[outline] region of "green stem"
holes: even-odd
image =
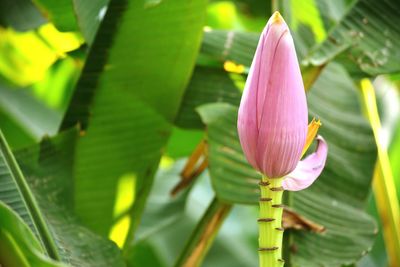
[[[260,267],[281,267],[284,263],[282,259],[282,240],[283,236],[282,219],[283,206],[282,203],[282,195],[283,191],[282,184],[282,178],[277,178],[271,179],[263,176],[260,185],[261,194],[260,201],[260,216],[258,220],[259,226],[259,255]]]

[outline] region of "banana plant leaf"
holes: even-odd
[[[73,153],[74,145],[77,135],[76,129],[64,133],[52,139],[45,139],[39,145],[19,150],[14,153],[10,150],[5,139],[1,136],[1,163],[2,173],[0,181],[0,200],[12,208],[30,228],[40,242],[41,248],[48,255],[54,259],[65,263],[71,266],[125,266],[118,249],[113,243],[100,237],[81,225],[72,213],[72,202],[71,195],[72,183]]]

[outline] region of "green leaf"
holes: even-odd
[[[107,12],[109,17],[114,17],[110,19],[115,21],[119,20],[125,8],[127,0],[120,1],[110,0],[93,0],[89,1],[81,0],[68,0],[73,2],[74,8],[76,15],[78,24],[86,41],[89,45],[93,45],[94,40],[100,24]],[[119,2],[121,9],[119,10],[117,9],[112,10],[107,9],[110,2],[110,7],[115,6],[115,2]]]
[[[185,93],[180,109],[175,122],[177,126],[185,128],[203,128],[204,126],[198,114],[195,110],[195,108],[205,103],[218,102],[225,102],[237,105],[239,104],[241,94],[238,88],[235,84],[235,82],[229,74],[223,70],[198,66],[195,69]],[[242,78],[238,74],[236,78]]]
[[[317,1],[316,2],[316,6],[317,4],[321,17],[321,18],[324,24],[326,31],[328,31],[334,26],[339,23],[348,10],[349,10],[356,0],[340,0],[333,2],[329,0],[319,0]]]
[[[78,224],[77,219],[71,214],[72,201],[71,197],[74,143],[78,132],[74,129],[52,139],[46,139],[40,144],[16,152],[17,164],[3,137],[1,139],[1,150],[0,165],[2,175],[0,177],[0,200],[11,207],[18,214],[37,236],[48,254],[72,266],[124,266],[121,256],[116,246],[110,242],[105,240]],[[19,166],[20,166],[25,176],[23,176]]]
[[[128,248],[124,255],[128,263],[128,266],[150,266],[154,267],[163,266],[173,266],[198,220],[202,215],[212,197],[211,187],[208,183],[208,177],[205,173],[199,176],[196,183],[183,190],[177,196],[171,196],[170,192],[181,179],[180,174],[187,159],[181,159],[168,166],[160,167],[157,174],[143,214],[143,221],[138,228],[135,240]]]
[[[12,27],[18,31],[27,31],[36,28],[45,23],[45,19],[42,16],[37,8],[33,4],[30,0],[2,0],[0,3],[0,25],[7,27]]]
[[[36,83],[32,86],[34,91],[35,97],[48,106],[60,113],[58,119],[54,121],[54,127],[58,130],[59,127],[64,113],[68,106],[81,70],[81,61],[83,61],[84,57],[82,49],[77,49],[70,53],[64,58],[56,61],[47,71],[45,76],[41,81]]]
[[[228,267],[233,266],[238,267],[257,266],[259,261],[258,256],[258,228],[257,221],[258,207],[254,206],[234,205],[231,212],[226,219],[218,233],[217,237],[206,257],[202,266],[207,267],[212,267],[216,266],[221,267]],[[224,258],[220,256],[224,254]]]
[[[267,19],[272,13],[271,9],[273,5],[272,1],[239,0],[225,1],[215,0],[211,0],[207,9],[207,26],[208,26],[214,29],[229,29],[249,31],[261,31],[264,27]]]
[[[242,64],[248,67],[250,67],[257,45],[259,39],[260,33],[251,33],[235,31],[211,30],[213,31],[207,31],[205,32],[201,49],[201,54],[217,61],[222,62],[229,60],[239,64]]]
[[[180,180],[180,173],[184,166],[185,160],[179,160],[172,165],[159,168],[156,177],[143,213],[142,222],[137,230],[135,241],[131,244],[125,254],[129,266],[172,266],[174,258],[178,252],[184,245],[184,238],[176,236],[174,238],[179,238],[180,242],[172,241],[167,251],[172,249],[176,253],[161,253],[168,255],[169,260],[164,259],[160,253],[163,249],[158,243],[164,239],[168,240],[165,237],[171,227],[175,228],[177,224],[182,220],[188,195],[187,189],[174,197],[170,195],[171,191]],[[180,230],[188,234],[188,229],[183,230],[181,227]]]
[[[316,42],[320,42],[324,40],[326,36],[326,34],[321,17],[320,13],[316,4],[317,0],[307,0],[303,1],[292,1],[291,8],[296,12],[291,12],[292,17],[291,18],[291,31],[298,31],[299,27],[302,25],[306,27],[310,27],[315,36]]]
[[[31,144],[35,143],[35,142],[34,138],[27,133],[26,132],[18,123],[11,119],[7,113],[3,112],[3,110],[0,110],[0,118],[1,116],[0,125],[0,129],[2,129],[3,133],[6,137],[8,141],[11,148],[18,148],[30,145]]]
[[[174,266],[201,266],[205,256],[208,252],[218,232],[226,217],[231,211],[232,205],[220,202],[215,196],[199,222],[190,236],[180,256]]]
[[[135,197],[132,212],[131,238],[136,227],[140,221],[140,215],[152,183],[154,173],[172,128],[171,123],[175,117],[194,64],[200,44],[205,13],[206,0],[184,1],[166,0],[156,5],[147,5],[145,1],[130,1],[121,5],[121,1],[111,1],[97,33],[71,103],[64,119],[63,128],[71,127],[79,123],[83,127],[82,136],[77,143],[74,190],[75,194],[74,201],[76,212],[83,222],[96,232],[106,236],[109,232],[113,219],[118,180],[125,175],[135,176]]]
[[[38,145],[17,151],[16,156],[23,172],[41,211],[50,230],[51,236],[55,243],[61,260],[69,265],[78,267],[85,266],[89,267],[100,266],[125,266],[119,251],[117,247],[111,242],[100,237],[81,225],[72,212],[72,181],[75,143],[77,138],[77,132],[75,128],[71,130],[63,133],[52,139],[45,139]]]
[[[258,42],[260,34],[256,33],[235,31],[217,30],[210,30],[205,32],[205,33],[201,49],[201,57],[199,61],[200,65],[212,66],[213,64],[222,67],[222,63],[226,61],[233,61],[234,63],[244,65],[246,70],[250,68]],[[300,59],[307,55],[310,47],[314,46],[314,34],[309,27],[305,26],[300,22],[298,20],[297,31],[291,31],[294,39],[297,52]],[[318,28],[322,33],[323,31],[319,25]]]
[[[203,138],[204,136],[204,131],[200,130],[192,130],[182,129],[174,126],[166,148],[165,155],[175,159],[185,157],[190,155],[194,151],[196,147]]]
[[[285,20],[288,24],[295,43],[297,54],[300,60],[307,56],[311,48],[325,40],[327,34],[332,27],[338,23],[345,13],[350,8],[352,0],[337,0],[333,2],[329,0],[316,0],[294,1],[277,0],[279,8],[278,8],[282,13]]]
[[[46,135],[54,135],[57,131],[62,117],[60,113],[46,106],[37,99],[35,97],[29,89],[11,88],[7,88],[4,86],[0,86],[0,109],[13,121],[23,129],[25,133],[31,137],[36,141],[38,141]],[[14,134],[11,131],[10,134]]]
[[[33,1],[47,18],[48,20],[52,22],[59,31],[79,31],[75,15],[72,0],[63,0],[59,1],[45,0],[33,0]]]
[[[326,227],[326,232],[320,234],[301,231],[293,231],[293,237],[292,246],[297,247],[297,251],[291,256],[294,265],[311,267],[316,266],[339,266],[345,264],[352,264],[356,262],[370,251],[378,230],[374,219],[365,212],[359,209],[354,207],[353,203],[347,203],[334,198],[329,197],[314,190],[307,190],[294,195],[294,207],[297,212],[304,215],[309,219]]]
[[[399,71],[400,52],[395,45],[400,39],[400,32],[398,28],[400,21],[400,3],[396,0],[379,1],[369,0],[359,0],[350,10],[340,22],[331,32],[326,40],[312,52],[307,61],[314,65],[320,65],[328,62],[342,53],[344,53],[341,59],[350,68],[358,68],[362,71],[370,75],[374,75]]]
[[[30,267],[28,266],[43,267],[61,267],[65,265],[55,262],[48,258],[42,249],[41,245],[30,229],[15,212],[8,207],[4,203],[0,202],[0,263],[5,267],[9,266]]]
[[[326,30],[324,27],[322,17],[324,13],[328,11],[328,9],[318,9],[317,3],[323,2],[321,0],[287,1],[277,0],[279,8],[284,18],[290,29],[291,34],[294,40],[295,45],[298,57],[301,59],[306,55],[307,55],[310,48],[324,40],[326,36]],[[340,2],[343,0],[339,0],[335,2]]]
[[[322,175],[313,186],[306,190],[293,194],[293,208],[301,214],[326,227],[327,231],[323,234],[317,234],[302,232],[295,232],[293,243],[298,252],[293,255],[293,264],[301,266],[334,266],[353,263],[371,248],[376,228],[374,220],[361,210],[365,205],[368,195],[376,154],[376,150],[371,130],[368,124],[361,115],[356,89],[344,70],[339,65],[329,65],[320,77],[308,95],[309,109],[310,115],[320,117],[323,124],[320,133],[327,140],[329,147],[329,153],[326,167]],[[228,104],[209,104],[199,108],[200,114],[207,126],[209,149],[210,170],[213,186],[219,198],[230,203],[257,204],[259,195],[258,184],[260,175],[249,166],[243,154],[238,139],[236,127],[237,108]]]
[[[180,174],[184,166],[185,160],[182,159],[173,163],[169,166],[161,167],[158,170],[155,178],[154,185],[152,188],[144,211],[141,225],[139,226],[135,242],[139,242],[158,232],[162,232],[162,229],[167,226],[175,223],[182,215],[184,213],[186,200],[189,192],[190,187],[185,189],[176,196],[171,196],[171,191],[174,187],[181,180]]]
[[[143,223],[139,226],[134,246],[125,255],[129,266],[141,266],[162,267],[173,266],[182,251],[187,240],[204,214],[214,195],[209,180],[208,171],[198,177],[189,192],[185,191],[173,198],[169,196],[170,190],[180,181],[180,174],[186,160],[178,160],[173,165],[165,167],[159,169],[143,218],[147,223]],[[201,266],[214,267],[222,267],[232,266],[239,267],[256,266],[258,261],[257,252],[257,223],[255,219],[257,215],[256,208],[252,206],[236,205],[224,223],[212,247]],[[164,209],[170,209],[167,217]]]
[[[20,169],[2,133],[0,131],[0,166],[2,170],[0,180],[1,187],[0,194],[0,200],[15,210],[25,221],[37,235],[44,246],[47,252],[52,258],[57,259],[59,258],[58,252],[55,246],[54,240],[51,235],[47,224],[35,198]]]

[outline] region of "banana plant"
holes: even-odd
[[[311,132],[315,134],[316,128],[328,145],[325,167],[317,170],[320,177],[302,191],[283,195],[278,230],[284,230],[279,251],[260,251],[261,259],[279,255],[279,266],[400,266],[400,253],[398,184],[398,119],[387,119],[389,114],[396,116],[396,109],[388,108],[381,90],[390,90],[392,105],[400,107],[400,64],[399,41],[400,5],[397,0],[337,0],[270,1],[162,0],[61,0],[56,2],[45,0],[5,0],[0,3],[0,186],[0,266],[20,266],[188,266],[255,266],[259,264],[257,215],[260,196],[264,191],[262,176],[276,174],[253,160],[243,140],[243,132],[237,126],[241,97],[246,95],[246,80],[254,78],[254,69],[251,65],[268,18],[278,10],[284,18],[294,45],[291,59],[299,62],[297,91],[308,107],[308,116],[302,111],[302,133],[306,133],[306,120],[311,121]],[[309,135],[310,153],[297,148],[296,164],[303,152],[306,161],[321,149],[321,139]],[[296,182],[285,178],[282,187]],[[262,195],[263,204],[270,196]],[[283,59],[283,66],[293,66]]]

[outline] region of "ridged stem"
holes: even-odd
[[[283,190],[282,185],[282,178],[275,178],[273,179],[263,176],[260,185],[261,196],[259,201],[260,205],[260,216],[258,220],[259,228],[259,267],[281,267],[285,264],[282,258],[282,240],[283,236],[282,219],[282,214],[283,210],[282,199]]]

